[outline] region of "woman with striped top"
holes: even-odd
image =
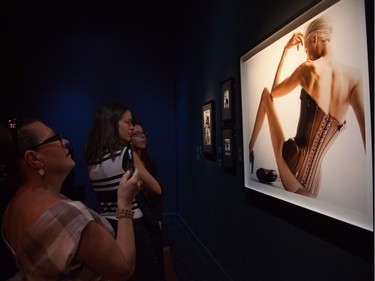
[[[116,230],[117,226],[117,220],[115,214],[117,203],[115,199],[115,195],[117,191],[120,179],[127,170],[127,146],[129,145],[133,131],[132,118],[132,114],[130,110],[127,106],[116,103],[111,103],[103,105],[99,108],[94,118],[88,137],[84,154],[84,160],[87,165],[91,184],[99,203],[100,210],[100,214],[108,219]],[[145,222],[143,213],[137,201],[133,200],[133,207],[134,215],[133,220],[136,245],[136,268],[133,276],[131,280],[148,280],[146,281],[160,280],[161,273],[158,268],[158,261],[156,253],[152,246],[151,239],[151,234]],[[142,183],[142,187],[148,194],[161,195],[161,188],[158,182],[145,168],[138,156],[134,153],[134,162],[135,166],[139,171],[139,176]]]

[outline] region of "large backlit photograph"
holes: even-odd
[[[240,57],[244,156],[244,183],[246,187],[368,230],[373,231],[373,177],[371,118],[370,90],[369,81],[365,14],[364,1],[352,0],[335,1],[327,0],[319,3],[242,56]]]

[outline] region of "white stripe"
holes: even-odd
[[[120,183],[121,177],[120,178],[110,179],[106,179],[102,181],[98,182],[91,182],[91,185],[94,186],[98,186],[114,184],[118,185]],[[94,179],[93,181],[95,181]]]
[[[117,190],[118,188],[118,186],[116,186],[114,187],[97,188],[93,188],[94,191],[100,191],[98,192],[103,191],[110,191]]]

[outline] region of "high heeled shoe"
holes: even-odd
[[[254,164],[254,155],[253,151],[250,151],[249,156],[249,161],[251,165],[251,174],[253,174]]]
[[[276,171],[271,169],[260,168],[256,171],[256,175],[258,179],[261,183],[268,183],[276,181],[277,177]]]

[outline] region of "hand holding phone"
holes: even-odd
[[[133,154],[133,148],[132,143],[129,143],[127,146],[127,164],[127,170],[130,171],[130,175],[131,177],[135,169]]]

